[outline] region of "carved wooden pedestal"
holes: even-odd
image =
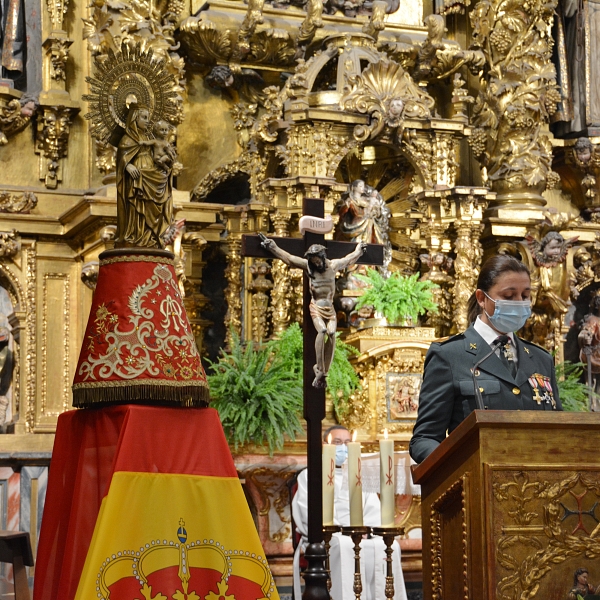
[[[422,486],[424,597],[461,599],[566,598],[572,588],[575,569],[583,567],[589,571],[589,581],[595,588],[600,582],[600,509],[600,415],[591,413],[547,413],[496,411],[475,411],[413,472],[414,481]]]

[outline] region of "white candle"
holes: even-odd
[[[323,515],[323,525],[334,525],[334,500],[335,478],[335,466],[336,446],[331,444],[332,437],[330,433],[328,439],[328,443],[323,446],[322,455],[322,475]]]
[[[363,526],[363,510],[362,487],[361,458],[361,452],[360,443],[356,442],[356,432],[353,432],[352,442],[348,443],[348,478],[349,494],[350,516],[350,526]]]
[[[381,527],[393,527],[395,523],[395,479],[394,456],[394,441],[388,438],[388,432],[385,428],[384,433],[385,439],[379,441],[380,451],[380,490],[381,512]]]

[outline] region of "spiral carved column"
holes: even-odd
[[[253,278],[249,288],[252,293],[252,315],[251,319],[252,335],[253,342],[260,342],[268,337],[269,329],[268,315],[269,303],[268,291],[273,288],[273,283],[266,278],[271,273],[271,268],[267,262],[263,260],[256,260],[249,268],[251,274]]]
[[[230,238],[225,245],[225,251],[227,258],[227,267],[225,271],[225,276],[227,283],[227,287],[225,291],[225,298],[228,306],[225,321],[228,325],[226,340],[228,344],[231,343],[231,338],[232,330],[241,337],[242,323],[242,303],[241,294],[242,290],[241,271],[242,264],[241,245],[241,239],[237,238]]]
[[[454,301],[454,325],[457,331],[463,331],[468,328],[468,304],[470,296],[475,291],[482,261],[483,251],[480,241],[482,215],[488,204],[488,195],[486,190],[482,188],[473,188],[465,195],[458,194],[453,198],[457,206],[456,211],[459,217],[455,223],[456,238],[454,243],[456,255],[454,266],[455,272]]]

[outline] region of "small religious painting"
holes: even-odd
[[[386,377],[386,394],[387,416],[388,422],[397,422],[409,419],[416,419],[418,407],[419,394],[422,380],[421,374],[417,373],[401,373],[389,372]]]

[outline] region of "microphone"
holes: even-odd
[[[504,345],[510,341],[510,338],[506,335],[501,335],[492,343],[490,352],[475,364],[472,370],[472,376],[477,409],[482,410],[486,409],[483,403],[482,395],[476,380],[476,372],[478,367],[494,353],[500,346]]]

